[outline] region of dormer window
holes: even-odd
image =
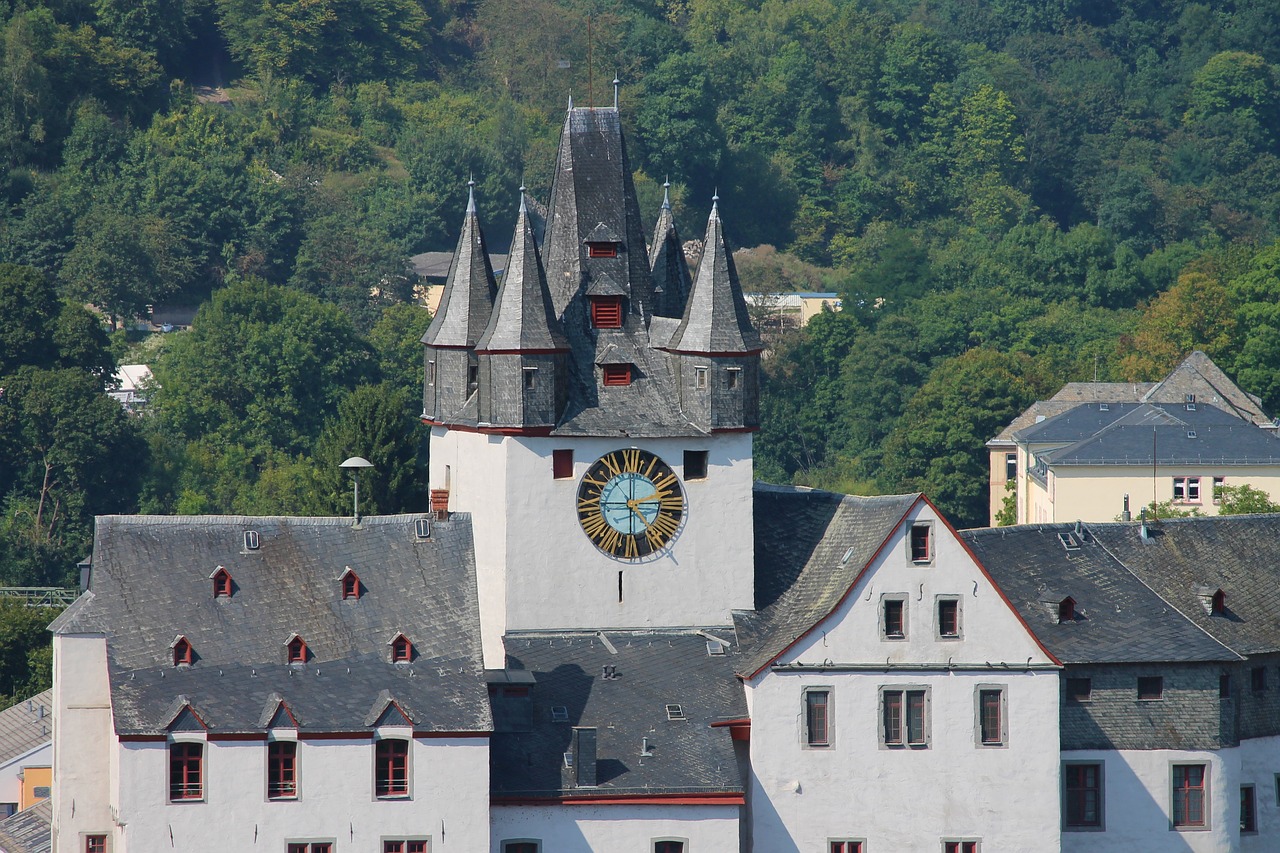
[[[413,644],[402,634],[397,634],[395,638],[390,642],[390,655],[392,663],[408,663],[412,661],[414,653]]]
[[[622,328],[622,296],[599,296],[590,298],[592,324],[593,328]]]
[[[260,539],[258,531],[244,531],[243,541],[245,550],[250,551],[257,551],[260,547]]]
[[[286,655],[287,663],[292,664],[301,664],[306,663],[309,653],[307,645],[301,637],[295,634],[289,640],[286,645]]]
[[[587,245],[589,258],[616,258],[618,255],[618,244],[611,242],[589,242]]]
[[[194,661],[194,651],[190,642],[184,636],[179,636],[172,645],[173,661],[173,666],[191,665]]]
[[[1213,595],[1211,599],[1211,613],[1219,615],[1225,613],[1225,592],[1221,590],[1217,590]]]
[[[361,597],[362,591],[362,586],[358,575],[348,566],[340,578],[342,596],[343,600],[357,600]]]
[[[631,371],[631,365],[627,364],[603,365],[603,385],[608,386],[629,386],[632,380]]]
[[[1075,621],[1075,603],[1074,599],[1070,597],[1066,597],[1058,603],[1058,623],[1064,625]]]
[[[232,578],[228,571],[223,567],[219,566],[212,576],[213,586],[213,594],[215,598],[227,597],[231,597],[233,593],[233,583]]]

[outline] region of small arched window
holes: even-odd
[[[1218,615],[1225,613],[1225,592],[1219,588],[1212,596],[1211,603],[1211,613]]]
[[[287,662],[291,664],[298,663],[305,663],[308,658],[308,647],[304,640],[296,634],[291,637],[286,646],[287,654]]]
[[[173,655],[173,666],[189,665],[193,663],[194,659],[194,651],[190,642],[184,637],[179,636],[175,641],[172,647]]]
[[[391,642],[391,661],[396,663],[405,662],[412,662],[414,651],[412,643],[402,634],[398,634]]]
[[[213,584],[213,594],[215,598],[225,597],[230,598],[233,594],[233,579],[227,570],[220,565],[212,576]]]

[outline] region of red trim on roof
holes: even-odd
[[[631,796],[612,794],[588,795],[570,795],[559,797],[540,798],[522,797],[490,797],[492,805],[635,805],[745,805],[745,795],[738,793],[709,793],[701,795],[677,794],[650,794]]]
[[[729,727],[745,725],[749,726],[751,722],[750,718],[748,717],[713,722],[709,725],[713,728]]]
[[[164,742],[168,740],[168,735],[163,735],[123,734],[125,735],[117,735],[117,739],[121,742]]]
[[[476,350],[476,355],[553,355],[560,352],[569,352],[569,347],[549,347],[540,349],[480,349]]]

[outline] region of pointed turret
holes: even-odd
[[[563,411],[567,390],[567,357],[569,345],[554,310],[529,211],[522,194],[519,214],[507,265],[488,326],[475,346],[480,362],[480,386],[477,415],[480,423],[504,428],[541,430],[553,428]]]
[[[487,247],[476,209],[473,181],[469,181],[468,205],[459,239],[437,312],[421,341],[425,345],[423,417],[438,422],[446,422],[463,409],[477,385],[477,359],[473,350],[491,318],[497,286],[489,260]]]
[[[650,250],[649,259],[652,270],[652,284],[654,304],[653,313],[660,316],[676,318],[683,317],[686,302],[692,283],[681,240],[676,228],[669,198],[670,182],[664,182],[664,199],[655,228]]]
[[[681,321],[666,348],[677,358],[676,369],[683,411],[700,427],[710,430],[751,429],[759,425],[758,382],[759,359],[762,343],[750,320],[731,252],[725,239],[718,211],[718,199],[714,199],[708,224],[704,252]]]

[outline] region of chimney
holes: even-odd
[[[572,738],[573,767],[575,778],[575,787],[597,787],[597,729],[593,727],[574,727]]]
[[[1127,522],[1131,521],[1132,518],[1130,509],[1129,496],[1127,492],[1123,497],[1123,507],[1121,517],[1122,521]]]
[[[430,489],[430,502],[431,510],[436,516],[437,520],[447,520],[449,516],[448,504],[449,502],[449,489]]]

